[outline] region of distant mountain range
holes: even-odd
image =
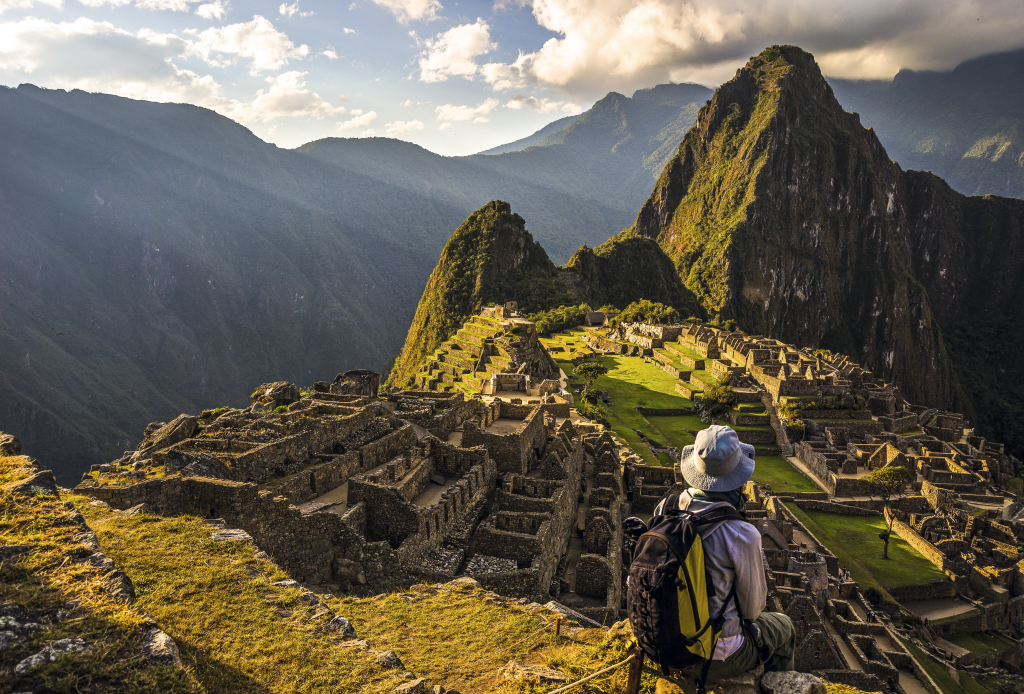
[[[427,278],[452,230],[490,199],[505,199],[555,263],[565,263],[584,244],[575,262],[576,288],[600,303],[630,296],[644,281],[621,292],[614,282],[619,257],[656,272],[656,289],[691,303],[644,246],[624,235],[601,245],[630,224],[713,91],[686,83],[638,91],[631,98],[613,92],[579,116],[567,117],[517,142],[468,157],[441,157],[413,144],[387,139],[326,139],[287,151],[261,141],[244,127],[202,108],[32,87],[0,88],[0,241],[0,429],[17,434],[30,452],[70,483],[85,466],[118,456],[148,422],[211,406],[244,403],[254,384],[279,378],[307,384],[351,367],[380,368],[399,352]],[[901,164],[947,172],[959,190],[1022,194],[1020,187],[996,184],[1019,181],[1019,52],[977,60],[950,73],[903,73],[890,83],[832,82],[844,106],[857,110]],[[909,117],[924,123],[916,131],[905,122]]]
[[[1024,49],[982,57],[964,62],[951,71],[938,72],[902,70],[890,81],[854,81],[835,79],[828,80],[844,109],[859,113],[862,124],[874,128],[890,157],[906,169],[927,170],[943,178],[955,189],[967,195],[991,194],[1024,198]]]

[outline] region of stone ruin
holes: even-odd
[[[243,409],[220,408],[151,425],[139,449],[87,473],[76,490],[122,509],[144,503],[156,513],[222,519],[227,527],[241,529],[298,581],[336,592],[369,595],[421,582],[447,581],[465,575],[501,594],[545,602],[561,599],[578,612],[601,622],[617,619],[622,605],[621,526],[624,495],[618,444],[587,421],[572,423],[567,403],[527,405],[497,399],[487,403],[456,393],[393,391],[384,398],[367,395],[380,382],[368,372],[348,372],[303,392],[285,381],[255,388],[252,405]]]

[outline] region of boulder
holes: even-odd
[[[559,683],[568,681],[568,677],[564,674],[558,671],[543,666],[526,664],[519,661],[512,660],[507,663],[501,671],[504,679],[518,681],[544,682]]]
[[[255,389],[250,397],[253,402],[259,402],[265,404],[272,404],[276,407],[281,406],[286,406],[298,401],[300,398],[299,390],[296,385],[286,381],[280,381],[276,382],[263,384]]]
[[[371,397],[375,397],[379,390],[380,374],[376,372],[367,370],[352,370],[337,375],[330,387],[331,393]]]
[[[100,581],[100,587],[102,591],[107,593],[115,600],[124,604],[130,604],[134,602],[136,598],[134,587],[129,577],[121,571],[116,569],[106,574]]]
[[[435,484],[442,486],[444,486],[445,482],[445,476],[438,474],[432,474],[430,477],[430,481]]]
[[[144,514],[152,514],[152,509],[145,503],[141,503],[123,511],[118,514],[126,518],[129,518]]]
[[[357,562],[343,558],[336,558],[333,563],[332,566],[336,580],[340,583],[347,581],[353,584],[365,584],[366,580],[365,573],[362,565]]]
[[[473,578],[466,576],[449,581],[447,585],[453,588],[458,589],[467,590],[480,587],[480,583]]]
[[[286,579],[271,583],[270,585],[274,587],[299,587],[298,582],[292,579]]]
[[[134,463],[152,457],[153,452],[166,448],[189,438],[195,433],[197,426],[197,417],[185,414],[181,414],[173,420],[151,433],[147,433],[146,437],[131,458],[130,462]]]
[[[0,433],[0,456],[16,456],[21,454],[21,444],[19,440],[12,435],[4,433]]]
[[[19,482],[8,489],[13,493],[30,496],[34,496],[41,493],[54,496],[59,496],[56,478],[52,472],[48,470],[43,470],[35,473],[26,479]]]
[[[346,638],[356,638],[356,631],[347,618],[340,616],[336,616],[327,623],[326,628],[330,631],[338,633]]]
[[[220,529],[211,533],[211,538],[216,542],[232,541],[250,544],[254,542],[253,538],[245,531],[238,529]]]
[[[421,694],[425,687],[426,679],[422,678],[418,678],[396,687],[394,691],[399,694]]]
[[[377,654],[376,659],[377,664],[386,669],[390,669],[405,668],[397,655],[393,650],[387,650]]]
[[[160,629],[152,628],[144,635],[142,646],[144,658],[151,663],[176,667],[181,667],[181,661],[179,651],[173,639]]]
[[[790,671],[788,672],[767,672],[761,679],[761,687],[765,694],[826,694],[826,685],[822,680],[808,673]]]
[[[192,456],[192,460],[181,469],[180,473],[182,477],[200,477],[216,479],[229,480],[234,479],[231,471],[225,464],[213,455],[206,453],[199,453]]]
[[[47,662],[55,662],[60,656],[76,652],[89,651],[83,639],[71,638],[58,640],[51,643],[38,652],[20,661],[14,668],[15,674],[22,675]]]

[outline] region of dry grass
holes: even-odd
[[[99,589],[100,569],[80,559],[91,553],[72,538],[84,531],[73,506],[49,494],[29,496],[11,494],[11,488],[35,472],[28,457],[0,457],[0,536],[4,545],[28,545],[32,550],[0,564],[0,603],[36,610],[71,610],[70,618],[50,624],[41,621],[42,628],[31,633],[26,642],[0,652],[0,671],[7,691],[90,692],[189,692],[198,691],[188,672],[164,666],[151,666],[142,660],[141,641],[149,626],[142,612],[117,602]],[[71,638],[83,639],[91,651],[66,655],[21,675],[14,674],[13,666],[54,641]]]

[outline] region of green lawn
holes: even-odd
[[[1015,646],[1015,642],[1003,635],[981,631],[973,633],[960,633],[951,635],[945,639],[961,647],[969,650],[974,654],[984,654],[996,651],[1004,651]]]
[[[782,456],[764,456],[756,455],[755,460],[755,469],[752,479],[759,484],[767,484],[774,493],[783,495],[787,492],[816,492],[821,491],[814,483],[795,468]]]
[[[988,691],[979,684],[965,671],[959,671],[960,683],[956,682],[946,668],[921,651],[916,645],[900,637],[900,640],[926,672],[945,694],[984,694]]]
[[[1008,489],[1015,494],[1019,494],[1021,490],[1021,477],[1013,477],[1008,480]]]
[[[693,444],[695,433],[707,427],[695,416],[644,416],[635,410],[637,406],[659,409],[675,409],[692,407],[692,400],[682,397],[676,390],[676,385],[681,382],[657,366],[638,357],[614,356],[603,356],[600,361],[609,368],[609,373],[597,380],[596,387],[609,393],[611,406],[601,405],[614,432],[628,444],[649,465],[669,465],[667,456],[654,456],[635,430],[639,431],[660,446],[670,446],[678,448]],[[757,480],[783,489],[798,491],[820,491],[782,458],[769,457],[762,458],[766,461],[762,477]],[[736,430],[756,430],[768,428],[766,419],[765,426],[736,426]],[[569,377],[573,372],[572,363],[558,362]],[[764,407],[759,403],[750,403],[756,407]]]
[[[633,430],[638,430],[661,446],[673,446],[679,448],[693,443],[693,436],[690,432],[706,428],[696,416],[660,416],[646,418],[633,408],[639,406],[660,409],[676,409],[692,407],[692,401],[675,393],[675,384],[679,381],[656,366],[638,357],[602,356],[600,362],[609,368],[609,373],[596,381],[596,388],[609,393],[610,407],[601,403],[613,431],[629,445],[648,465],[663,466],[670,464],[667,457],[663,461],[652,454],[649,448]],[[558,362],[569,377],[573,372],[572,363]]]
[[[847,567],[864,590],[873,585],[878,588],[926,584],[932,578],[946,579],[945,574],[894,533],[889,543],[889,560],[881,559],[883,544],[877,535],[885,529],[885,522],[881,516],[851,516],[798,509],[795,504],[788,504],[792,511],[839,559],[840,565]]]

